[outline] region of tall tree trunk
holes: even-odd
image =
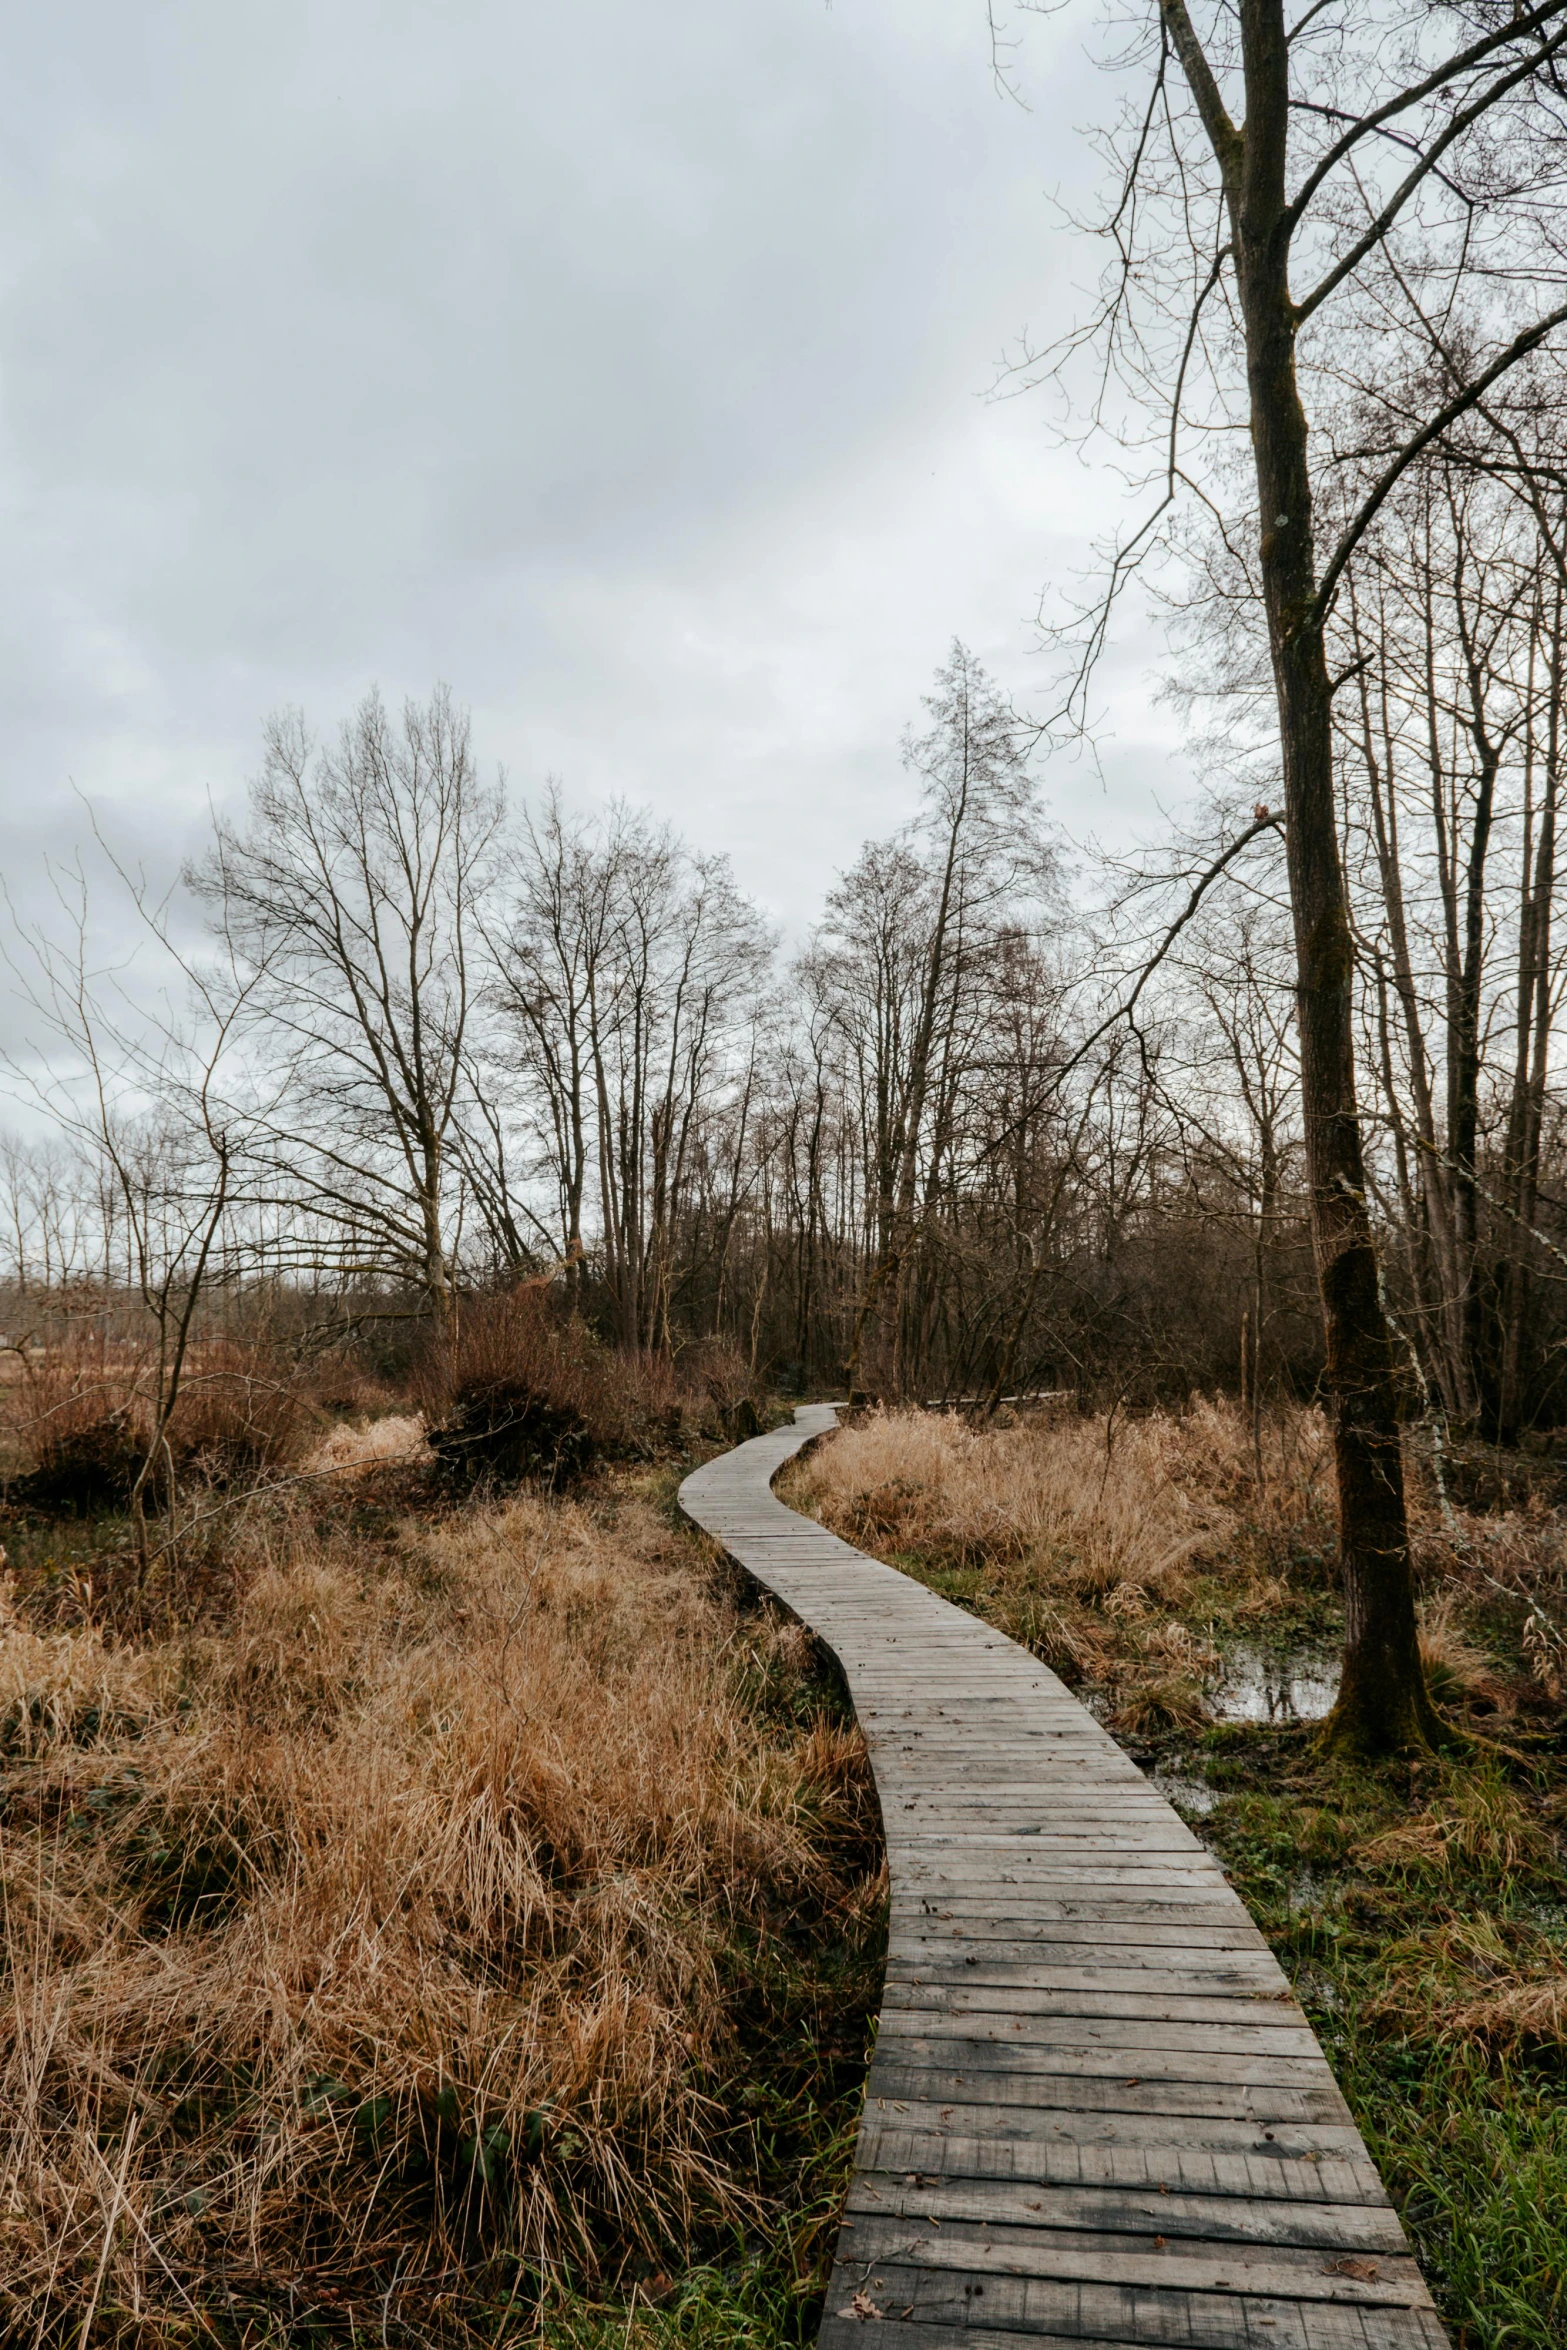
[[[1405,1209],[1408,1264],[1416,1308],[1423,1377],[1433,1371],[1448,1411],[1467,1417],[1453,1304],[1459,1288],[1453,1237],[1450,1191],[1439,1148],[1430,1065],[1408,932],[1403,881],[1394,736],[1388,720],[1386,669],[1379,667],[1381,757],[1377,751],[1367,672],[1361,671],[1362,757],[1366,768],[1374,842],[1392,959],[1392,982],[1398,1005],[1416,1120],[1416,1174],[1412,1181],[1390,1048],[1384,1036],[1384,1085],[1399,1158],[1400,1197]],[[1356,618],[1356,651],[1361,642]]]
[[[420,1178],[425,1283],[438,1330],[444,1334],[451,1326],[452,1294],[440,1212],[440,1193],[442,1169],[442,1151],[440,1138],[429,1121],[422,1139]]]
[[[1479,768],[1464,879],[1462,953],[1457,976],[1452,1098],[1448,1107],[1461,1285],[1458,1302],[1465,1382],[1477,1415],[1482,1397],[1479,1273],[1478,1152],[1482,993],[1486,932],[1486,871],[1501,755],[1486,722],[1484,681],[1476,651],[1465,643],[1471,707],[1470,731]]]
[[[1346,1628],[1343,1679],[1324,1737],[1335,1750],[1383,1754],[1425,1747],[1442,1729],[1427,1692],[1419,1655],[1393,1359],[1367,1205],[1354,1067],[1352,934],[1336,822],[1330,688],[1316,588],[1307,425],[1297,384],[1294,308],[1289,289],[1286,178],[1289,120],[1289,48],[1281,0],[1242,0],[1240,12],[1246,106],[1244,132],[1231,124],[1182,0],[1163,0],[1166,22],[1225,177],[1245,339],[1266,616],[1279,719],[1294,930],[1303,1111],[1313,1236],[1325,1331],[1325,1384],[1332,1408]]]

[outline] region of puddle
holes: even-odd
[[[1329,1652],[1285,1655],[1248,1642],[1228,1649],[1223,1678],[1210,1694],[1210,1705],[1217,1720],[1265,1723],[1321,1720],[1329,1713],[1338,1691],[1338,1664]]]
[[[1320,1721],[1329,1713],[1338,1693],[1340,1666],[1337,1651],[1330,1648],[1281,1651],[1243,1640],[1227,1646],[1215,1672],[1203,1676],[1203,1695],[1213,1721],[1270,1724]],[[1088,1711],[1107,1727],[1118,1703],[1117,1690],[1095,1687],[1075,1692]],[[1210,1810],[1215,1797],[1197,1782],[1182,1782],[1196,1789],[1189,1809]],[[1175,1802],[1185,1801],[1164,1787],[1160,1788]]]
[[[1157,1770],[1150,1775],[1150,1784],[1179,1812],[1200,1815],[1211,1813],[1220,1799],[1219,1791],[1199,1781],[1174,1773]]]

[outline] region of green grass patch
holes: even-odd
[[[1185,1775],[1204,1777],[1221,1800],[1192,1826],[1217,1851],[1290,1976],[1411,2237],[1435,2297],[1462,2350],[1558,2350],[1567,2333],[1567,1937],[1559,1824],[1567,1775],[1560,1750],[1538,1752],[1529,1772],[1492,1760],[1372,1773],[1323,1764],[1307,1731],[1226,1728],[1177,1758]]]

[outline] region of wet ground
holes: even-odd
[[[1220,1798],[1220,1791],[1199,1780],[1160,1768],[1150,1774],[1152,1786],[1178,1811],[1190,1815],[1204,1815],[1212,1811]]]
[[[1225,1651],[1223,1678],[1208,1692],[1208,1703],[1216,1721],[1278,1723],[1321,1720],[1330,1712],[1338,1690],[1339,1664],[1336,1653],[1328,1649],[1277,1651],[1258,1643],[1236,1643]]]

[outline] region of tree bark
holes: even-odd
[[[1354,1065],[1352,933],[1336,822],[1330,686],[1316,588],[1307,425],[1297,381],[1286,196],[1290,53],[1280,0],[1242,0],[1240,13],[1246,109],[1244,130],[1231,124],[1182,0],[1162,0],[1166,24],[1224,176],[1245,340],[1266,619],[1278,711],[1286,810],[1287,855],[1297,960],[1297,1007],[1311,1220],[1325,1332],[1325,1385],[1332,1410],[1346,1630],[1343,1679],[1323,1738],[1336,1751],[1379,1755],[1422,1748],[1442,1731],[1427,1691],[1419,1654],[1393,1359],[1367,1205]]]

